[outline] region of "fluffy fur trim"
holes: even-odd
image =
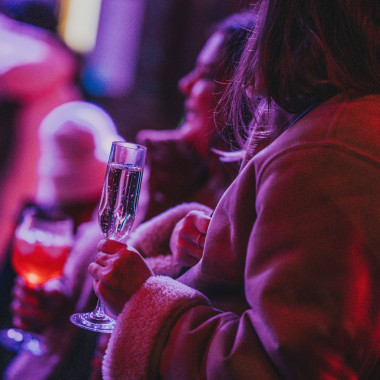
[[[168,335],[173,325],[184,312],[190,308],[199,305],[206,305],[210,303],[203,294],[168,277],[160,276],[155,276],[148,279],[145,283],[126,305],[118,318],[116,327],[111,337],[103,362],[103,375],[105,380],[115,379],[119,380],[128,379],[138,380],[158,378],[159,357]]]
[[[169,242],[171,234],[177,222],[183,218],[188,213],[194,210],[203,211],[206,213],[210,214],[212,210],[208,207],[195,202],[183,203],[169,209],[137,227],[130,235],[128,239],[128,243],[135,248],[145,257],[149,257],[170,254]]]
[[[182,265],[177,263],[176,259],[171,255],[161,255],[153,257],[147,257],[145,260],[155,275],[163,275],[168,276],[174,278],[178,277],[180,274],[182,269]]]

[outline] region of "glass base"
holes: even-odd
[[[12,352],[19,352],[23,350],[28,351],[34,355],[39,356],[43,355],[46,351],[46,347],[41,341],[38,335],[12,328],[10,329],[0,330],[0,345]]]
[[[114,329],[116,322],[114,319],[104,314],[102,316],[98,316],[95,312],[91,312],[87,313],[79,313],[71,315],[70,320],[73,324],[79,327],[92,331],[104,333],[112,333]]]

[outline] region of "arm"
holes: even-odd
[[[172,254],[171,248],[174,246],[174,239],[178,239],[178,233],[175,237],[171,237],[174,228],[177,234],[179,228],[175,228],[177,224],[190,212],[197,212],[210,215],[212,210],[208,207],[195,202],[183,203],[173,207],[145,222],[139,226],[133,231],[128,239],[128,244],[132,246],[138,250],[146,260],[155,274],[160,274],[175,277],[180,273],[183,263],[177,260],[178,256]],[[203,232],[205,229],[204,223],[200,222],[200,227]],[[204,241],[204,237],[202,233],[202,242]]]
[[[257,216],[246,247],[245,285],[247,301],[251,307],[240,316],[214,309],[202,294],[176,281],[161,277],[149,277],[126,304],[121,312],[104,361],[104,375],[106,379],[118,378],[121,374],[142,374],[151,379],[159,375],[165,379],[188,378],[237,379],[324,379],[367,378],[380,353],[378,342],[380,341],[379,266],[378,234],[380,201],[379,168],[366,159],[337,150],[320,148],[295,151],[276,158],[260,172],[258,177],[256,206]],[[240,182],[245,186],[254,182],[243,178],[256,168],[246,167]],[[241,192],[238,184],[234,184],[231,197]],[[245,203],[238,212],[244,212]],[[234,220],[231,214],[232,229]]]
[[[195,265],[202,257],[207,230],[211,219],[210,212],[206,213],[203,211],[192,211],[177,223],[172,233],[170,241],[170,248],[176,262],[184,267],[190,267]]]

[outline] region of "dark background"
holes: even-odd
[[[108,13],[108,18],[112,17],[112,9],[119,1],[144,3],[144,9],[140,27],[140,39],[135,51],[136,59],[136,69],[134,73],[134,85],[124,93],[113,95],[88,91],[84,85],[85,98],[104,107],[114,119],[122,135],[128,140],[133,141],[138,130],[147,128],[160,129],[175,128],[181,120],[183,99],[177,89],[177,81],[192,69],[198,53],[209,35],[210,29],[214,23],[233,13],[247,8],[253,2],[246,0],[102,0],[101,17]],[[20,14],[23,4],[40,3],[51,12],[59,13],[61,0],[0,0],[0,9],[12,16]],[[43,24],[44,27],[52,27],[46,19],[52,15],[45,16],[46,10],[28,12],[29,23]],[[108,20],[106,24],[112,26],[98,31],[98,40],[106,40],[106,34],[112,32],[115,36],[112,20]],[[79,56],[83,62],[83,72],[91,63],[92,57],[89,53]],[[128,25],[128,14],[120,15],[115,14],[115,17],[124,17],[127,29]],[[117,32],[118,38],[123,39],[123,31]],[[112,43],[117,45],[115,38]]]

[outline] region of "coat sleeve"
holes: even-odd
[[[241,316],[215,309],[202,294],[176,281],[161,277],[154,277],[137,292],[121,313],[104,361],[104,375],[105,379],[275,379],[349,379],[368,378],[380,355],[379,256],[380,231],[379,166],[362,156],[336,148],[316,146],[284,152],[258,168],[248,165],[241,174],[240,182],[244,187],[251,181],[244,181],[244,176],[252,176],[252,171],[257,170],[256,219],[246,247],[245,292],[249,307]],[[233,216],[241,214],[248,205],[241,205],[242,209],[231,214],[231,229],[234,225]],[[242,192],[237,184],[230,196]]]
[[[367,378],[380,355],[380,305],[378,301],[380,294],[379,272],[380,268],[380,200],[378,195],[380,190],[380,168],[378,160],[369,154],[353,149],[342,143],[316,142],[292,147],[265,161],[257,175],[256,221],[249,241],[245,281],[248,300],[259,322],[252,318],[253,326],[271,359],[283,376],[290,379],[348,379]]]

